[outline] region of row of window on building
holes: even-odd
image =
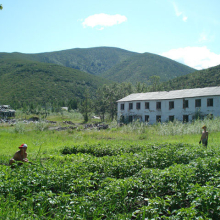
[[[187,115],[183,115],[183,122],[188,122],[189,120],[189,116]],[[156,115],[156,122],[161,122],[161,115]],[[134,116],[128,116],[128,122],[132,122],[134,120]],[[175,118],[174,115],[170,115],[169,117],[169,121],[173,122]],[[145,115],[145,122],[149,122],[150,118],[150,117],[149,115]],[[125,119],[123,115],[122,117],[122,121],[123,123]]]
[[[189,115],[183,115],[182,121],[185,122],[189,122]],[[174,115],[170,115],[168,119],[169,121],[173,122],[175,119]],[[133,122],[135,116],[128,116],[128,122]],[[161,115],[156,115],[156,122],[161,122]],[[145,115],[145,122],[149,122],[150,118],[150,117],[149,115]],[[123,123],[125,119],[123,115],[122,118]],[[213,116],[214,115],[210,114],[210,118],[213,118]],[[139,118],[139,119],[143,120],[140,118]]]
[[[213,98],[208,98],[207,101],[207,107],[213,107]],[[201,107],[201,99],[195,99],[195,107]],[[188,100],[183,100],[183,108],[188,108],[189,106]],[[169,110],[174,109],[174,101],[169,101]],[[156,108],[157,110],[161,110],[161,102],[157,101],[159,102],[156,102]],[[145,102],[145,109],[150,109],[150,102]],[[141,104],[142,103],[138,102],[136,104],[136,109],[141,109]],[[132,110],[133,108],[133,103],[129,103],[129,110]],[[125,105],[123,104],[121,104],[120,109],[123,110],[125,109]]]

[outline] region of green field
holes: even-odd
[[[108,130],[84,130],[82,124],[75,130],[68,129],[64,131],[47,130],[49,125],[42,122],[35,124],[19,124],[11,126],[0,123],[0,215],[1,219],[118,219],[220,219],[220,141],[220,119],[199,121],[189,124],[183,124],[179,122],[148,126],[137,122],[129,125],[118,128],[113,121]],[[22,143],[26,143],[28,147],[28,157],[34,164],[26,164],[12,168],[8,164],[9,160],[17,150]],[[209,133],[209,143],[207,149],[199,144],[201,128],[204,123],[207,125]]]

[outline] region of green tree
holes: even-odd
[[[120,88],[121,86],[120,91],[121,89],[120,94],[120,98],[122,98],[135,92],[135,89],[133,85],[129,82],[124,82],[120,84]]]
[[[147,92],[147,85],[145,83],[137,82],[135,88],[137,93]]]
[[[107,95],[106,99],[107,97],[108,111],[110,115],[111,119],[112,120],[113,120],[115,115],[117,114],[117,104],[116,102],[119,98],[120,100],[120,92],[119,94],[120,90],[120,85],[116,83],[113,84],[107,88],[108,93],[107,94]]]
[[[75,109],[77,109],[77,101],[74,99],[72,99],[68,101],[67,104],[68,110]]]
[[[22,105],[22,110],[24,114],[25,112],[25,120],[27,117],[27,115],[29,115],[31,111],[30,112],[30,108],[29,103],[28,105],[25,101]]]
[[[85,95],[83,101],[82,101],[80,106],[79,109],[82,114],[84,118],[84,122],[88,122],[89,116],[89,115],[92,111],[92,103],[90,99],[90,94],[88,90],[86,90]]]
[[[105,115],[107,112],[110,116],[110,119],[113,120],[117,114],[117,103],[116,101],[134,92],[135,90],[131,83],[123,83],[119,84],[117,83],[113,83],[115,84],[107,85],[103,85],[101,89],[100,87],[97,91],[95,106],[96,113],[100,114],[103,122],[104,121]]]
[[[0,4],[0,10],[4,9],[3,8],[2,4]]]
[[[160,80],[160,76],[158,76],[154,75],[150,77],[150,81],[152,85],[152,91],[157,91]]]
[[[96,99],[94,105],[95,103],[94,107],[95,113],[99,115],[100,116],[102,121],[106,120],[105,119],[105,115],[107,110],[107,103],[104,92],[104,88],[102,87],[103,88],[98,88],[96,94]]]

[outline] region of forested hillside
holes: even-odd
[[[215,86],[220,86],[220,65],[213,67],[207,69],[194,72],[195,73],[187,74],[187,75],[176,78],[160,85],[162,90],[167,90],[195,88],[199,88]]]
[[[47,102],[51,104],[58,103],[60,107],[69,100],[75,100],[81,107],[81,112],[89,112],[93,111],[100,115],[104,115],[107,111],[113,120],[117,112],[116,101],[131,93],[138,92],[146,92],[160,90],[166,90],[201,87],[220,85],[219,76],[220,70],[219,66],[202,71],[198,71],[179,63],[161,56],[148,53],[140,54],[130,52],[116,48],[93,48],[89,49],[76,49],[64,51],[39,54],[0,53],[0,86],[1,90],[0,97],[0,104],[10,104],[18,108],[35,103],[41,105]],[[77,59],[75,68],[82,69],[86,69],[92,72],[91,74],[72,68]],[[167,82],[160,84],[159,80]],[[110,84],[114,81],[120,84]],[[105,69],[109,69],[107,72],[103,73]],[[48,63],[44,62],[53,62],[58,64]],[[90,65],[92,61],[94,65]]]
[[[80,70],[84,72],[90,73],[94,75],[98,75],[101,73],[106,71],[118,63],[138,53],[136,53],[117,48],[105,47],[98,47],[94,48],[84,48],[86,49],[79,48],[60,51],[44,53],[34,54],[12,53],[0,53],[0,57],[5,58],[13,58],[26,60],[37,61],[47,63],[51,63]]]
[[[98,47],[96,48],[84,48],[86,49],[79,48],[61,51],[44,53],[34,54],[12,53],[0,53],[0,58],[4,59],[6,58],[35,61],[46,63],[54,63],[61,66],[70,67],[85,72],[103,77],[119,83],[124,82],[131,82],[132,84],[136,84],[136,82],[143,82],[150,84],[149,78],[152,76],[159,76],[161,82],[165,81],[194,72],[196,70],[172,60],[155,54],[147,53],[142,54],[128,51],[119,48],[105,47]]]
[[[53,64],[48,64],[30,61],[25,61],[10,59],[0,59],[0,86],[1,90],[0,95],[0,103],[5,104],[15,102],[30,102],[35,103],[54,102],[62,100],[71,99],[82,99],[85,95],[85,91],[88,91],[91,96],[95,93],[96,89],[105,83],[107,85],[109,81],[87,73],[81,72],[81,71]]]
[[[195,72],[195,69],[189,67],[167,58],[157,55],[149,53],[142,54],[138,54],[127,59],[116,65],[109,70],[101,74],[102,77],[118,82],[131,82],[133,85],[137,82],[144,82],[148,84],[150,83],[149,80],[151,76],[159,76],[161,81],[165,81],[194,72]]]

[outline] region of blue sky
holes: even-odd
[[[0,12],[0,22],[1,26],[0,35],[0,52],[10,52],[37,53],[55,51],[76,48],[87,48],[105,46],[122,48],[131,51],[142,53],[147,52],[162,55],[197,69],[202,69],[218,65],[220,64],[220,15],[219,11],[220,5],[220,0],[113,0],[64,0],[60,1],[54,0],[0,0],[3,8]]]

